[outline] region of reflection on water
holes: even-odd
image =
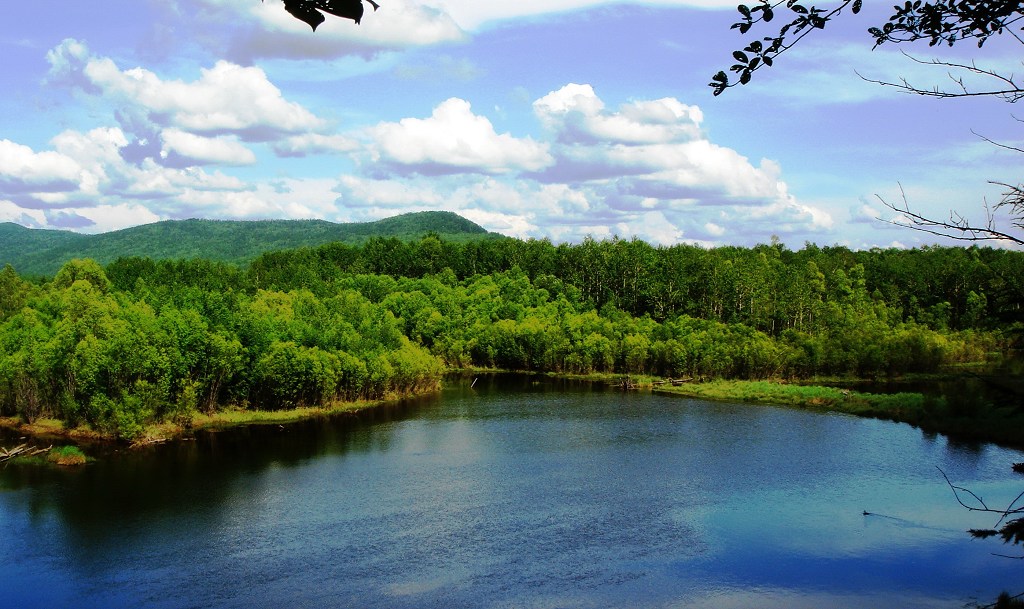
[[[964,530],[993,524],[956,506],[936,467],[993,501],[1020,491],[1008,465],[1023,455],[988,445],[962,446],[902,425],[858,418],[607,391],[582,384],[517,377],[494,377],[457,383],[437,397],[328,420],[200,434],[193,440],[104,455],[97,463],[75,470],[8,467],[0,472],[0,553],[16,559],[0,572],[0,605],[15,607],[751,607],[959,607],[974,597],[987,602],[1020,579],[1019,562],[993,558],[1002,545],[970,540]]]

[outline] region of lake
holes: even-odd
[[[77,470],[8,465],[0,471],[0,608],[66,607],[427,608],[754,607],[953,608],[974,600],[989,604],[1001,590],[1024,592],[1023,563],[992,555],[1021,549],[969,538],[965,529],[992,527],[996,518],[960,508],[940,472],[1002,508],[1024,488],[1024,478],[1009,469],[1024,453],[991,445],[957,443],[901,424],[830,414],[613,391],[590,384],[515,376],[452,381],[441,394],[347,417],[197,434],[195,439],[128,451],[99,450],[99,460]]]

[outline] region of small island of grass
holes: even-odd
[[[87,457],[79,447],[71,445],[52,448],[47,454],[46,460],[53,464],[63,466],[69,466],[84,465],[87,461]]]

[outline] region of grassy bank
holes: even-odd
[[[907,423],[927,431],[942,433],[958,439],[994,442],[1024,448],[1024,414],[1012,406],[998,406],[985,402],[968,405],[961,403],[952,403],[944,398],[926,396],[920,393],[908,392],[889,394],[872,394],[831,387],[799,385],[768,381],[714,381],[653,388],[654,393],[678,395],[697,398],[783,406],[826,412],[837,412]]]
[[[229,407],[209,414],[195,414],[190,421],[183,424],[168,422],[157,422],[146,425],[141,433],[130,443],[137,446],[161,442],[181,437],[198,430],[221,429],[249,425],[274,424],[286,424],[311,419],[361,411],[415,395],[390,395],[383,399],[373,401],[333,402],[317,407],[301,407],[277,410],[253,410]],[[0,428],[7,428],[21,435],[44,439],[64,439],[80,443],[113,442],[118,440],[112,433],[105,433],[86,426],[68,427],[57,419],[39,419],[31,423],[26,423],[15,417],[0,417]]]

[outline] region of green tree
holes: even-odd
[[[21,310],[26,302],[29,290],[29,285],[21,279],[10,264],[6,264],[0,272],[0,322]]]
[[[102,267],[92,259],[75,259],[68,262],[58,271],[53,280],[53,287],[60,289],[68,288],[77,281],[81,280],[90,284],[104,294],[110,291],[112,285]]]

